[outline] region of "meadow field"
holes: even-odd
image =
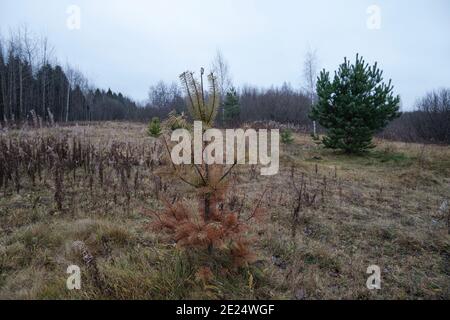
[[[262,177],[257,166],[237,165],[229,176],[229,189],[224,204],[244,218],[251,216],[256,203],[262,210],[261,218],[248,229],[254,260],[244,266],[225,268],[202,252],[183,250],[149,225],[154,217],[148,212],[162,209],[164,199],[170,202],[181,199],[195,208],[196,198],[192,187],[175,178],[171,171],[172,165],[162,142],[147,136],[145,124],[122,122],[105,122],[48,128],[2,131],[0,138],[0,299],[326,299],[450,299],[450,210],[450,147],[375,140],[377,147],[364,155],[348,155],[324,149],[308,135],[295,132],[293,143],[281,145],[280,172],[274,176]],[[81,290],[67,290],[67,268],[71,265],[80,265],[82,277]],[[381,290],[370,290],[366,287],[367,267],[377,264],[381,269]],[[206,264],[211,272],[202,275],[199,271]]]

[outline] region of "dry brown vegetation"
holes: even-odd
[[[164,212],[163,198],[171,204],[181,201],[193,211],[199,199],[193,189],[173,175],[170,162],[160,142],[147,136],[145,125],[126,123],[100,123],[102,124],[6,132],[0,134],[0,298],[117,299],[185,299],[190,298],[239,299],[243,298],[278,299],[449,299],[449,261],[450,243],[448,202],[450,198],[450,147],[444,147],[377,141],[377,149],[364,156],[349,156],[325,150],[305,135],[295,134],[293,143],[282,147],[280,173],[272,177],[261,177],[256,166],[237,166],[229,175],[229,189],[223,210],[237,213],[245,220],[250,217],[259,198],[266,218],[248,227],[255,259],[252,263],[233,268],[225,268],[219,251],[213,260],[205,251],[185,250],[167,241],[165,236],[147,228],[154,218],[145,214],[149,211]],[[78,264],[82,270],[82,290],[66,290],[67,266]],[[367,266],[380,265],[382,273],[382,290],[371,291],[366,288]]]

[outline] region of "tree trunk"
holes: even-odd
[[[45,79],[45,72],[44,70],[43,81],[43,87],[42,104],[42,116],[45,121],[46,110],[45,105],[45,90],[46,92],[45,87],[46,87],[45,84],[46,80]]]
[[[22,64],[23,63],[19,62],[19,107],[18,120],[21,119],[21,118],[23,114],[23,75]]]
[[[66,110],[66,112],[65,122],[68,122],[69,116],[69,111],[70,95],[70,85],[68,85],[67,92]]]
[[[204,215],[204,219],[206,223],[210,220],[210,216],[211,212],[210,213],[211,196],[209,192],[204,194],[204,200],[203,198],[204,204],[204,211],[205,209]],[[207,185],[204,187],[208,187],[210,183],[209,178],[210,180],[209,173],[209,166],[206,162],[205,165],[205,175],[204,179],[205,179]],[[208,244],[208,253],[211,254],[213,249],[212,244]],[[202,159],[203,157],[203,153],[206,146],[206,142],[204,142],[203,144],[202,155]],[[205,159],[202,160],[205,161]]]
[[[2,95],[2,115],[3,117],[0,121],[6,121],[7,103],[6,83],[6,77],[5,77],[2,75],[0,75],[0,88]]]
[[[14,75],[14,71],[12,66],[11,68],[10,86],[9,103],[9,110],[8,114],[11,120],[13,119],[13,109],[14,111],[13,104],[13,100],[15,92],[15,88],[14,84],[15,82]]]

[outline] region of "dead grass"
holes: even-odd
[[[0,192],[0,298],[49,299],[344,299],[450,299],[450,240],[446,213],[439,210],[444,200],[450,200],[450,147],[425,146],[376,140],[377,148],[364,156],[354,157],[323,149],[305,135],[295,135],[294,143],[282,147],[280,174],[273,177],[261,177],[248,167],[242,165],[231,175],[232,190],[237,191],[230,196],[230,202],[248,211],[267,185],[270,189],[263,201],[267,214],[266,222],[253,228],[257,261],[251,266],[237,270],[223,270],[218,265],[210,264],[214,277],[206,282],[195,277],[199,267],[208,262],[208,258],[199,253],[189,253],[181,251],[144,228],[149,218],[142,213],[142,208],[157,208],[161,205],[155,196],[153,180],[144,178],[142,184],[151,191],[133,198],[128,206],[115,203],[99,191],[92,197],[85,184],[79,183],[69,190],[63,210],[56,211],[51,187],[42,182],[35,186],[25,183],[19,194],[12,192]],[[92,126],[78,126],[48,129],[39,133],[52,134],[62,131],[102,145],[114,140],[143,144],[149,143],[144,125],[125,123],[103,123]],[[318,192],[315,205],[301,208],[295,239],[291,237],[292,217],[295,203],[290,178],[292,167],[299,176],[303,172],[309,188]],[[67,265],[78,264],[82,270],[82,290],[66,290]],[[380,265],[382,272],[382,290],[371,291],[366,288],[367,266]],[[163,175],[168,195],[180,195],[188,200],[194,196],[189,186],[172,183],[172,177]],[[99,277],[72,246],[75,241],[82,241],[95,259]],[[32,135],[36,132],[16,132],[9,135]]]

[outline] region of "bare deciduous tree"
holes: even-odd
[[[72,90],[78,87],[82,91],[87,90],[88,86],[88,81],[78,69],[71,66],[67,63],[64,71],[68,81],[66,96],[65,122],[69,122],[70,107],[71,95],[70,95]]]
[[[417,106],[418,113],[414,119],[414,125],[420,137],[426,140],[441,143],[450,143],[450,89],[442,89],[428,93],[425,97],[418,101]]]
[[[47,74],[47,70],[46,66],[49,65],[50,57],[52,57],[53,53],[53,48],[49,45],[47,37],[43,37],[42,36],[40,45],[41,55],[41,67],[43,71],[42,82],[42,113],[45,117],[47,108],[46,101],[46,90],[50,80]]]
[[[309,48],[305,56],[305,59],[303,69],[303,76],[305,83],[305,89],[310,99],[311,103],[311,107],[315,103],[316,93],[316,85],[318,74],[318,63],[317,50]],[[316,137],[316,123],[317,122],[313,121],[313,133]]]
[[[212,62],[211,67],[212,72],[216,75],[218,83],[218,87],[221,99],[223,102],[225,97],[229,89],[233,86],[228,62],[226,61],[221,51],[217,50],[216,54]],[[223,105],[220,108],[220,114],[219,118],[221,119],[222,123],[224,123],[224,110]]]
[[[213,71],[217,78],[218,84],[218,88],[222,98],[226,93],[232,86],[232,82],[229,65],[225,59],[221,51],[218,49],[214,58],[211,66],[211,70]]]
[[[166,84],[164,81],[160,81],[155,85],[151,86],[149,90],[149,102],[153,107],[162,108],[168,108],[173,106],[175,100],[182,95],[181,91],[178,85],[174,82],[170,84]]]

